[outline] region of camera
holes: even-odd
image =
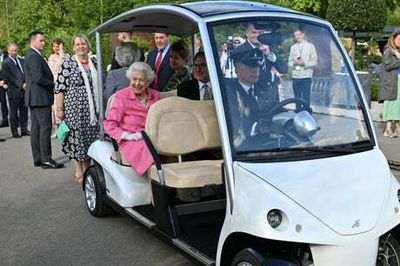
[[[227,42],[226,41],[227,49],[228,51],[232,51],[234,48],[234,41],[232,36],[229,36]]]

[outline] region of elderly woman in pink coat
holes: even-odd
[[[141,62],[135,62],[129,68],[126,73],[127,77],[130,81],[130,86],[116,92],[112,104],[107,113],[107,117],[104,121],[104,128],[106,133],[114,138],[118,143],[123,156],[129,161],[131,165],[138,175],[143,175],[153,163],[152,157],[142,137],[141,132],[145,127],[146,117],[149,109],[154,103],[160,99],[160,95],[158,91],[148,88],[154,79],[155,73],[148,64]]]

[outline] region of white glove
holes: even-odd
[[[136,141],[142,139],[142,134],[139,132],[132,133],[128,132],[123,132],[121,136],[121,139],[128,140],[132,140]]]

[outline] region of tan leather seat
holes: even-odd
[[[163,99],[169,97],[177,96],[177,90],[170,90],[172,91],[168,91],[160,92],[160,96],[162,100]]]
[[[179,97],[168,97],[157,102],[150,108],[146,122],[146,132],[155,148],[158,154],[172,156],[185,155],[199,150],[212,149],[220,147],[220,142],[217,119],[214,105],[212,101],[194,101]],[[206,160],[202,161],[191,161],[176,163],[168,163],[162,165],[162,172],[166,186],[178,188],[182,188],[201,187],[209,185],[222,184],[221,169],[222,160]],[[148,171],[150,179],[160,182],[156,166],[154,164]]]
[[[162,169],[164,173],[165,183],[166,186],[177,188],[202,187],[209,185],[217,185],[222,184],[221,172],[221,168],[222,160],[209,160],[205,161],[193,161],[178,163],[163,164]],[[157,170],[155,166],[152,166],[149,171],[149,176],[154,180],[158,181]]]
[[[176,96],[177,92],[177,90],[175,90],[171,91],[161,92],[161,98],[164,98]],[[108,113],[108,112],[114,100],[115,94],[112,94],[109,99],[108,98],[105,114],[106,118]],[[126,166],[130,166],[130,163],[126,159],[121,152],[117,151],[120,153],[121,161],[121,163]],[[118,157],[114,149],[112,152],[111,158],[115,161],[118,162]]]

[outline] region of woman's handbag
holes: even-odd
[[[70,131],[69,127],[68,126],[65,122],[64,119],[59,125],[59,126],[56,133],[57,139],[60,141],[64,141],[67,137]]]

